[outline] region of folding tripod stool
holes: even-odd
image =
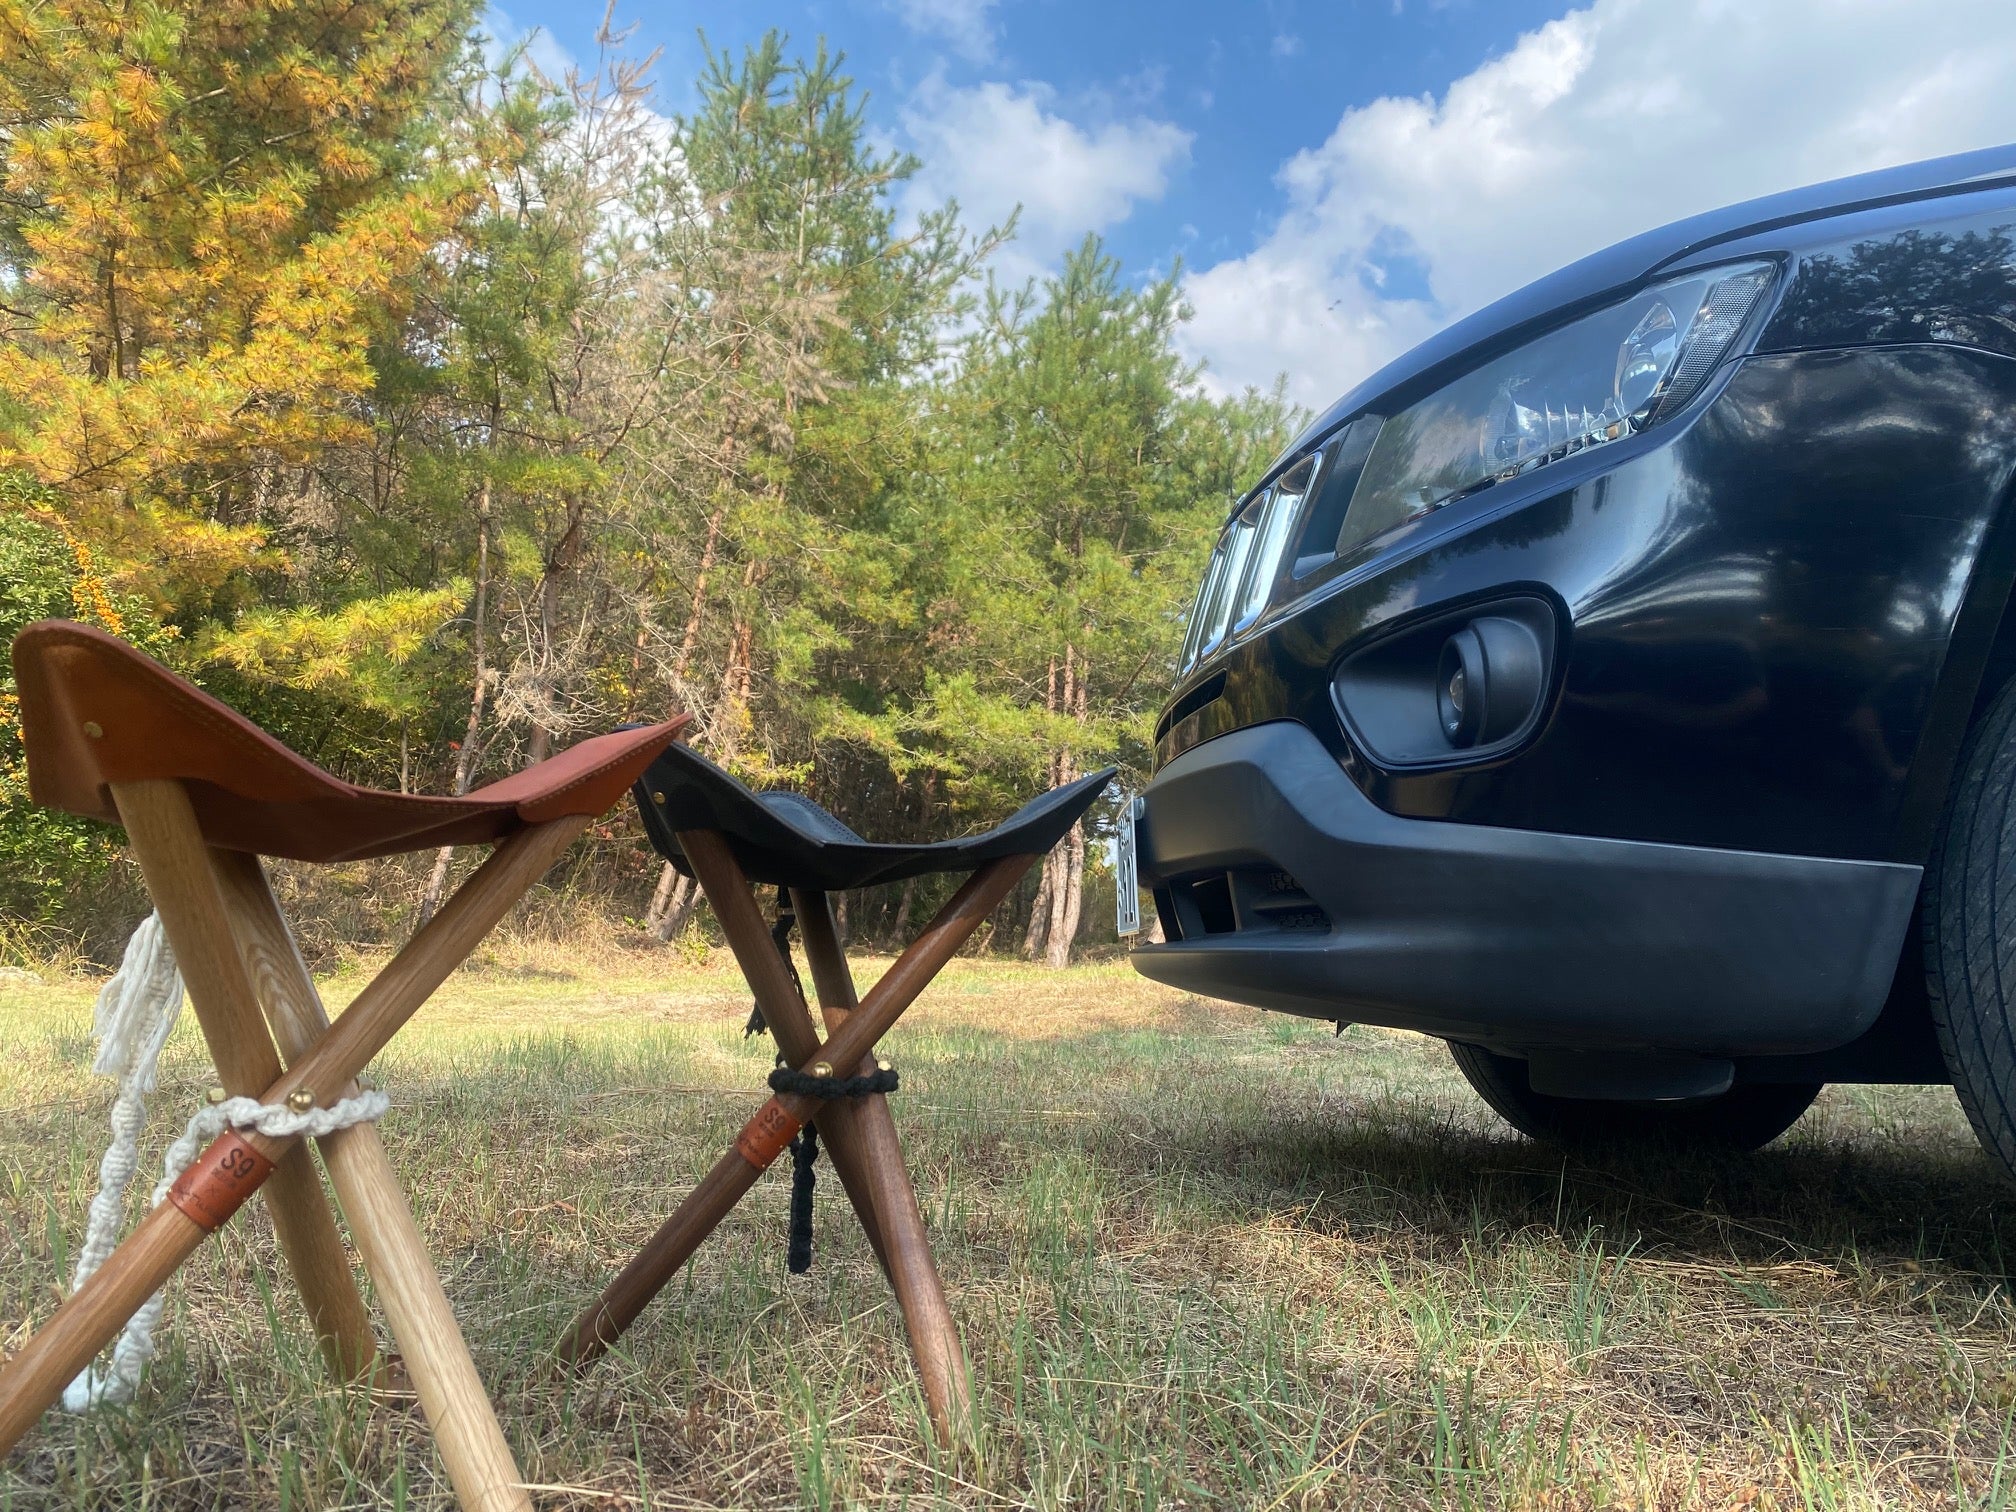
[[[84,625],[45,621],[22,630],[13,647],[33,798],[44,805],[125,825],[226,1092],[303,1113],[353,1096],[355,1078],[594,817],[618,799],[685,720],[601,736],[459,799],[364,790],[330,776],[122,641]],[[374,1336],[312,1161],[301,1139],[227,1127],[111,1256],[0,1371],[0,1454],[4,1454],[158,1288],[262,1183],[283,1250],[331,1365],[351,1377],[373,1369]],[[320,1138],[319,1149],[463,1506],[476,1512],[532,1506],[377,1132],[367,1122]],[[261,855],[330,863],[466,843],[495,843],[494,852],[331,1025],[265,878]]]
[[[900,1303],[934,1431],[949,1444],[971,1411],[964,1356],[942,1291],[896,1130],[882,1091],[888,1070],[870,1052],[1030,866],[1058,842],[1105,788],[1114,772],[1101,771],[1040,796],[1001,825],[979,836],[933,844],[868,843],[811,800],[788,793],[757,794],[689,748],[674,744],[654,761],[634,789],[647,832],[661,854],[700,884],[754,993],[758,1009],[788,1065],[770,1078],[774,1093],[706,1177],[572,1327],[558,1349],[563,1361],[580,1365],[604,1353],[808,1122],[814,1122]],[[831,893],[940,872],[971,874],[863,999],[858,999],[831,908]],[[788,892],[804,941],[828,1037],[822,1044],[790,961],[765,924],[750,884],[770,884]]]

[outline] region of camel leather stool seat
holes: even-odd
[[[23,629],[12,646],[32,798],[43,805],[124,825],[226,1093],[299,1110],[328,1107],[356,1093],[356,1077],[593,818],[605,811],[677,735],[685,718],[598,737],[461,798],[367,790],[332,776],[126,643],[88,625],[45,621]],[[0,1454],[4,1454],[167,1278],[252,1192],[263,1188],[285,1256],[330,1364],[348,1377],[375,1374],[376,1339],[318,1176],[302,1139],[227,1128],[84,1285],[65,1301],[0,1373]],[[362,1122],[316,1142],[463,1507],[528,1510],[532,1505],[375,1127]],[[260,857],[327,863],[480,842],[494,851],[331,1025],[269,885]]]
[[[972,1412],[964,1355],[948,1309],[886,1097],[865,1085],[881,1068],[872,1053],[876,1044],[1022,876],[1078,822],[1112,779],[1110,767],[1042,794],[997,827],[975,836],[933,843],[884,844],[866,841],[813,801],[790,793],[756,793],[690,748],[674,743],[653,761],[633,789],[646,830],[662,857],[699,882],[752,989],[758,1010],[789,1068],[772,1077],[774,1093],[702,1182],[571,1328],[558,1349],[563,1360],[579,1365],[599,1355],[620,1335],[809,1120],[815,1123],[901,1307],[933,1429],[943,1443],[956,1442]],[[859,1000],[836,928],[831,893],[940,872],[971,874],[870,991]],[[789,957],[785,919],[773,937],[751,883],[777,886],[801,932],[826,1030],[822,1043]]]

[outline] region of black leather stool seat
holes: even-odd
[[[787,792],[757,793],[689,747],[675,743],[654,761],[633,788],[647,833],[658,852],[683,872],[692,874],[675,836],[681,831],[716,831],[723,835],[750,882],[828,892],[854,889],[937,872],[971,872],[992,859],[1046,853],[1087,810],[1115,775],[1110,767],[1038,796],[1001,824],[978,835],[930,843],[877,843],[865,840],[812,800]]]

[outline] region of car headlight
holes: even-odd
[[[1643,431],[1680,410],[1698,393],[1729,351],[1773,277],[1772,263],[1730,264],[1660,284],[1594,314],[1575,320],[1457,379],[1384,422],[1353,493],[1335,547],[1340,555],[1384,532],[1484,488],[1580,452]]]

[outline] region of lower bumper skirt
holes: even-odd
[[[1544,1047],[1667,1050],[1723,1056],[1806,1054],[1843,1045],[1869,1028],[1884,1003],[1918,890],[1922,868],[1900,864],[1740,852],[1400,818],[1373,805],[1304,725],[1279,721],[1227,734],[1181,755],[1149,785],[1137,834],[1141,876],[1182,938],[1135,950],[1132,963],[1145,976],[1201,994],[1305,1015],[1384,1024],[1516,1050]]]

